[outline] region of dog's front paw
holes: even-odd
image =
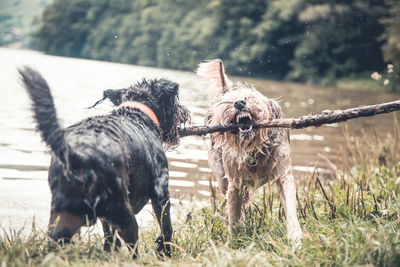
[[[160,256],[162,259],[164,256],[171,257],[171,253],[170,246],[169,244],[165,244],[162,236],[159,236],[155,242],[158,244],[156,249],[158,256]]]
[[[289,230],[287,236],[294,250],[295,249],[300,248],[302,245],[302,231],[300,227],[294,230],[290,231]]]

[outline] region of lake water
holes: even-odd
[[[203,123],[203,115],[208,105],[206,89],[207,83],[189,71],[178,71],[88,60],[59,57],[46,55],[37,52],[0,48],[0,209],[0,227],[20,226],[25,222],[29,223],[33,216],[40,226],[46,225],[49,216],[50,194],[47,183],[47,171],[50,159],[47,147],[41,142],[39,134],[35,130],[27,94],[18,82],[17,68],[27,64],[39,70],[48,82],[55,100],[58,116],[63,125],[67,126],[86,117],[106,113],[112,110],[112,104],[105,102],[93,110],[84,109],[101,98],[104,89],[125,87],[143,78],[166,78],[180,83],[180,98],[182,103],[188,107],[192,114],[193,124],[199,125]],[[400,96],[391,94],[381,94],[312,87],[301,85],[256,79],[233,77],[233,80],[250,83],[267,96],[279,100],[286,117],[297,117],[314,112],[319,113],[325,109],[341,109],[396,100]],[[193,203],[208,199],[210,195],[209,184],[210,170],[207,163],[208,137],[186,137],[181,140],[181,144],[176,150],[167,153],[170,166],[170,193],[177,207],[186,201]],[[296,176],[306,178],[315,166],[319,166],[321,173],[327,172],[325,156],[335,163],[339,157],[340,147],[343,143],[343,124],[334,124],[320,127],[291,131],[291,143],[293,163]],[[393,114],[387,114],[375,117],[353,120],[347,123],[351,134],[355,136],[360,134],[362,129],[367,132],[376,129],[392,130]],[[152,220],[149,210],[145,210],[142,221]]]

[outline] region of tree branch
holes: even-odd
[[[322,114],[312,114],[298,118],[290,118],[278,119],[267,121],[260,121],[256,123],[252,123],[253,128],[270,128],[274,127],[300,129],[312,126],[317,127],[326,124],[341,122],[361,117],[367,117],[391,112],[400,110],[400,100],[374,105],[364,106],[343,110],[324,110]],[[187,127],[180,130],[180,136],[183,137],[191,135],[195,135],[202,136],[210,133],[230,131],[239,129],[239,127],[249,126],[249,124],[230,124],[228,125],[215,125],[207,126],[207,125]]]

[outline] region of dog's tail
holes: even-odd
[[[224,66],[221,59],[215,59],[213,60],[207,61],[199,64],[198,68],[195,73],[201,77],[206,78],[210,80],[212,85],[209,90],[209,95],[211,100],[218,95],[223,94],[231,89],[233,85],[231,81],[228,78],[225,73]]]
[[[64,132],[59,123],[57,118],[56,111],[51,93],[48,85],[40,73],[30,67],[25,66],[19,70],[21,80],[29,95],[33,103],[32,108],[34,112],[34,117],[37,123],[37,129],[41,134],[43,140],[48,144],[55,155],[65,164],[66,143],[64,137]]]

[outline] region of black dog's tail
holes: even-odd
[[[32,108],[34,112],[34,117],[37,123],[37,129],[41,134],[43,140],[48,144],[55,155],[65,164],[66,143],[64,137],[64,132],[59,123],[57,118],[56,111],[51,93],[47,83],[38,71],[26,66],[19,70],[21,80],[29,95],[33,103]]]

